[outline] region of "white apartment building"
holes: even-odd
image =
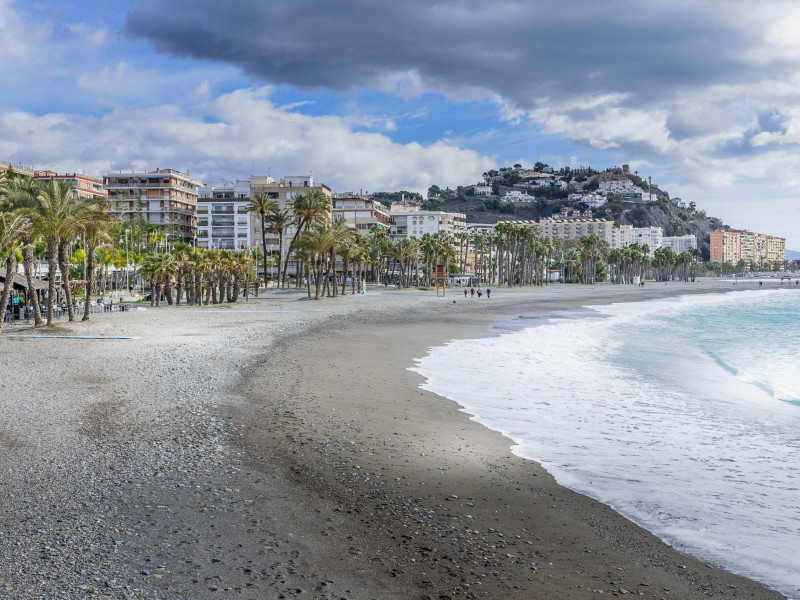
[[[474,194],[478,196],[489,196],[493,194],[492,186],[487,185],[483,185],[479,184],[474,186]]]
[[[670,248],[677,254],[690,251],[689,249],[697,247],[697,237],[693,234],[687,234],[689,235],[677,236],[666,236],[662,238],[662,247],[666,248]]]
[[[198,228],[197,247],[237,250],[248,249],[260,245],[261,239],[254,240],[252,222],[254,218],[259,218],[257,214],[247,212],[250,196],[250,179],[238,180],[234,183],[221,186],[200,186],[197,209],[197,224]]]
[[[611,244],[612,248],[624,248],[633,244],[646,245],[649,247],[649,254],[653,258],[655,250],[663,246],[663,231],[661,227],[652,227],[638,228],[628,225],[623,225],[619,228],[614,228]]]
[[[372,226],[376,226],[382,231],[387,231],[389,227],[389,209],[376,200],[351,192],[347,192],[333,195],[331,199],[332,205],[332,219],[344,218],[347,224],[355,229],[362,235],[368,233]]]
[[[400,240],[408,238],[420,238],[426,234],[434,234],[440,231],[453,233],[466,230],[466,215],[462,213],[451,213],[440,211],[423,211],[420,207],[401,204],[393,204],[390,208],[389,216],[390,220],[390,226],[389,235],[392,240]]]

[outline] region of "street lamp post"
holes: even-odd
[[[125,233],[126,257],[126,288],[130,291],[130,271],[129,263],[128,240],[128,235],[130,230],[126,228]]]

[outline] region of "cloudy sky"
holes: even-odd
[[[742,2],[735,0],[520,0],[409,0],[393,3],[370,0],[60,0],[0,0],[0,158],[33,166],[101,175],[109,169],[169,167],[188,171],[210,183],[269,172],[275,176],[312,172],[336,191],[414,189],[476,182],[484,170],[514,163],[604,167],[626,163],[674,195],[690,201],[733,226],[784,236],[790,248],[800,249],[800,9],[794,1]]]

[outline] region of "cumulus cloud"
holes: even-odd
[[[191,171],[194,175],[212,180],[224,176],[246,176],[254,165],[256,173],[293,174],[300,168],[314,170],[318,179],[336,190],[352,189],[356,186],[369,190],[402,188],[423,191],[433,182],[453,186],[472,180],[476,174],[494,167],[493,159],[442,141],[426,145],[417,143],[399,144],[380,133],[353,130],[347,119],[333,116],[308,116],[275,105],[269,98],[270,88],[236,90],[184,107],[169,104],[137,109],[119,108],[101,116],[52,113],[40,115],[19,111],[0,112],[0,151],[16,160],[65,171],[83,170],[96,175],[115,169],[167,167]]]

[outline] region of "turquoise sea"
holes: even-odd
[[[680,549],[761,581],[792,598],[800,598],[800,290],[789,288],[687,296],[672,299],[602,306],[497,324],[494,336],[477,340],[459,340],[430,350],[415,369],[425,378],[424,388],[454,400],[484,425],[508,435],[515,443],[515,454],[542,462],[560,483],[605,502]]]

